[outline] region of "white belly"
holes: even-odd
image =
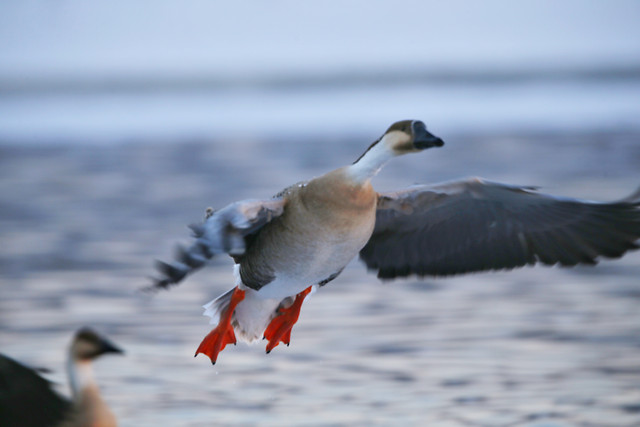
[[[265,244],[260,255],[265,257],[273,280],[259,288],[257,292],[259,298],[268,299],[281,299],[292,296],[337,274],[356,256],[369,239],[374,227],[375,211],[371,210],[364,215],[350,217],[349,226],[339,226],[318,220],[313,224],[309,221],[299,221],[302,227],[287,229],[279,235],[274,235],[273,239],[279,239],[275,249]],[[346,222],[343,218],[332,219],[341,225]],[[240,277],[236,278],[239,286]]]
[[[257,291],[257,297],[264,299],[276,299],[280,300],[290,296],[294,296],[310,286],[317,284],[340,272],[358,253],[364,243],[351,241],[351,242],[323,247],[315,247],[313,251],[306,254],[306,260],[290,263],[289,268],[275,271],[275,279]],[[239,274],[237,276],[238,286],[240,283]]]
[[[242,274],[252,288],[245,286],[239,273],[240,267],[235,265],[236,286],[246,291],[245,298],[236,307],[234,315],[234,328],[239,338],[249,341],[260,339],[269,322],[277,315],[277,307],[287,298],[294,297],[304,290],[337,275],[359,252],[370,238],[375,222],[375,194],[370,186],[355,194],[353,187],[345,183],[344,177],[332,178],[328,175],[324,181],[314,180],[305,187],[291,192],[288,206],[283,217],[274,221],[262,230],[242,261]],[[221,303],[208,304],[206,312],[216,322]],[[327,196],[342,197],[339,204]]]
[[[334,246],[330,249],[315,252],[314,257],[304,264],[291,264],[297,267],[289,271],[277,271],[275,279],[257,291],[243,285],[239,273],[239,265],[235,266],[236,285],[245,290],[245,299],[240,302],[236,308],[234,315],[236,336],[240,339],[247,342],[254,342],[262,338],[265,329],[276,314],[278,306],[288,297],[293,297],[310,286],[316,285],[342,270],[351,259],[358,253],[360,244],[354,246],[352,241],[347,252],[341,245]],[[212,317],[212,323],[217,323],[217,316],[211,315],[209,309],[204,313]]]

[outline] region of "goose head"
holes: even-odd
[[[118,353],[122,355],[123,351],[108,340],[106,338],[102,337],[92,330],[88,328],[81,328],[76,334],[72,342],[70,349],[70,355],[72,360],[79,361],[90,361],[106,353]]]
[[[394,157],[409,153],[416,153],[432,147],[439,147],[444,145],[443,140],[427,131],[425,124],[421,121],[417,120],[403,120],[392,124],[382,136],[378,139],[347,169],[350,176],[354,181],[359,183],[366,182],[374,176],[387,161]]]
[[[444,145],[443,140],[427,131],[426,126],[421,120],[402,120],[391,125],[383,135],[380,141],[383,143],[397,155],[414,152],[418,152],[431,147],[440,147]]]

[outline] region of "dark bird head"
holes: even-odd
[[[123,350],[121,349],[105,338],[101,336],[94,331],[86,327],[79,330],[74,337],[71,345],[70,352],[73,359],[78,361],[85,360],[92,360],[105,353],[113,353],[124,354]]]

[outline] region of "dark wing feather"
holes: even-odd
[[[265,200],[249,200],[233,203],[218,211],[211,213],[203,223],[191,226],[195,240],[189,247],[177,246],[174,256],[175,260],[170,263],[156,260],[156,269],[160,272],[160,277],[155,279],[151,289],[166,288],[173,284],[177,284],[190,274],[202,267],[215,255],[225,253],[238,257],[244,254],[246,247],[252,236],[268,223],[283,213],[285,202],[284,198]]]
[[[35,426],[40,427],[55,426],[62,422],[72,409],[72,403],[61,396],[52,389],[50,382],[43,378],[35,371],[5,356],[0,353],[0,424],[4,427],[26,427]]]
[[[599,203],[551,196],[535,192],[533,188],[510,186],[474,178],[466,180],[430,186],[415,186],[403,192],[379,194],[376,224],[371,239],[359,254],[369,269],[377,270],[379,278],[391,278],[411,275],[426,276],[441,276],[487,270],[509,269],[539,262],[549,265],[558,264],[565,266],[596,263],[597,256],[620,257],[628,250],[638,248],[636,242],[640,237],[640,191],[625,199],[610,203]]]

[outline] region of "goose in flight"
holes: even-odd
[[[116,427],[117,422],[111,410],[102,399],[92,373],[92,361],[104,353],[122,353],[121,349],[88,328],[83,328],[77,332],[70,346],[67,369],[74,400],[68,400],[54,391],[48,381],[40,376],[36,371],[0,354],[0,424],[4,427],[84,427],[88,426],[99,427]]]
[[[205,306],[205,312],[216,326],[203,340],[196,352],[206,354],[214,364],[221,349],[239,339],[249,342],[262,338],[267,340],[267,353],[281,342],[289,344],[292,326],[297,322],[303,300],[313,288],[320,288],[336,278],[356,255],[382,279],[411,276],[443,276],[489,270],[509,269],[535,263],[568,266],[596,263],[599,256],[615,258],[636,247],[640,235],[640,190],[625,199],[608,203],[599,203],[542,194],[529,187],[518,187],[475,178],[433,185],[419,185],[395,192],[376,193],[370,182],[387,161],[397,156],[443,146],[443,141],[429,132],[421,120],[403,120],[395,123],[352,164],[289,187],[270,199],[238,201],[216,211],[208,210],[204,223],[192,226],[194,241],[189,247],[178,246],[173,263],[155,262],[158,273],[152,288],[167,288],[202,267],[215,255],[226,253],[234,258],[235,287]]]

